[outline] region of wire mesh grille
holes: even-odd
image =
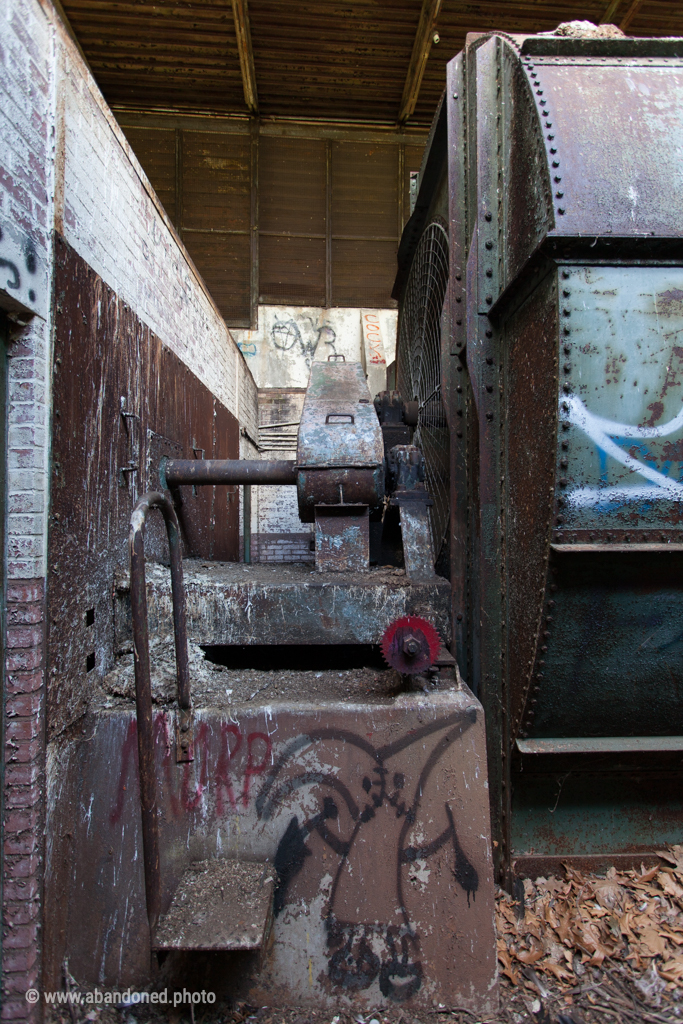
[[[450,512],[449,487],[449,437],[441,390],[441,317],[448,279],[449,257],[447,232],[441,220],[434,220],[424,231],[416,249],[408,279],[401,309],[397,353],[397,387],[404,400],[417,400],[419,407],[418,423],[412,442],[422,450],[425,460],[427,484],[433,504],[430,510],[433,549],[437,563],[447,543]]]

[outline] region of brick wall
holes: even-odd
[[[252,562],[274,562],[278,563],[297,562],[314,562],[315,554],[311,546],[314,536],[312,532],[305,533],[258,533],[252,536]]]
[[[12,323],[8,347],[7,402],[6,615],[3,736],[6,781],[2,798],[2,1020],[39,1019],[41,1007],[31,1007],[24,997],[28,987],[39,987],[42,871],[42,843],[44,772],[44,637],[45,557],[47,524],[49,361],[49,305],[53,207],[53,130],[55,103],[54,32],[51,12],[31,0],[11,0],[0,5],[0,218],[4,227],[20,231],[30,242],[39,261],[48,270],[35,304],[41,314],[26,324]]]
[[[46,779],[44,626],[46,587],[51,575],[46,561],[50,469],[49,452],[52,365],[52,276],[55,229],[156,335],[240,421],[253,437],[257,433],[256,389],[245,362],[129,146],[49,0],[5,0],[0,5],[0,222],[27,237],[46,272],[33,320],[12,325],[8,355],[7,521],[6,526],[7,621],[3,737],[6,771],[3,799],[3,906],[2,1020],[39,1020],[42,1005],[31,1006],[23,996],[29,987],[40,988],[43,851]]]
[[[6,606],[5,700],[5,790],[3,844],[4,868],[3,904],[3,987],[2,1020],[34,1019],[40,1017],[40,1007],[31,1007],[24,997],[28,987],[40,988],[40,958],[41,894],[43,871],[42,829],[44,813],[43,801],[44,787],[44,579],[12,580],[7,583]]]

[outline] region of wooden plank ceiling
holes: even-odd
[[[683,35],[683,5],[669,0],[514,0],[467,2],[440,0],[62,0],[64,11],[108,103],[114,107],[248,114],[250,107],[264,117],[314,118],[395,124],[406,110],[406,95],[422,65],[424,74],[414,110],[407,123],[417,126],[429,124],[444,85],[446,64],[463,46],[467,32],[494,30],[528,33],[551,30],[560,22],[582,18],[599,23],[606,15],[633,35]],[[244,51],[244,40],[251,36],[252,54]],[[242,43],[242,63],[237,42],[236,23]],[[435,26],[440,41],[432,46]]]

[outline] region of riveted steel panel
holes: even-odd
[[[673,57],[665,60],[614,58],[612,63],[585,59],[537,65],[538,79],[554,134],[551,168],[554,177],[561,178],[562,197],[556,201],[556,232],[563,235],[680,236],[683,232],[683,207],[680,198],[683,187],[683,166],[680,155],[683,144],[683,60]]]
[[[672,540],[679,536],[683,491],[683,269],[676,267],[593,267],[568,267],[562,271],[560,302],[561,337],[560,418],[569,428],[561,431],[556,462],[561,500],[555,539],[596,541],[599,531],[610,531],[610,540],[649,541]]]

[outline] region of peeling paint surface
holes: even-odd
[[[179,766],[172,755],[173,717],[160,709],[155,716],[156,757],[160,804],[162,907],[166,907],[189,864],[219,856],[268,861],[276,870],[273,942],[250,982],[252,1001],[372,1008],[395,1003],[432,1006],[432,999],[488,1012],[497,1002],[484,726],[480,706],[466,687],[431,696],[406,693],[385,704],[336,702],[197,710],[195,726],[195,762]],[[71,969],[81,981],[113,986],[144,983],[149,965],[147,921],[144,913],[135,718],[129,711],[111,711],[91,721],[87,736],[70,741],[51,762],[51,773],[66,758],[71,769],[51,792],[52,859],[88,843],[89,857],[77,859],[69,880],[62,935]],[[79,807],[90,808],[93,830]],[[53,969],[59,970],[59,950],[53,950]]]

